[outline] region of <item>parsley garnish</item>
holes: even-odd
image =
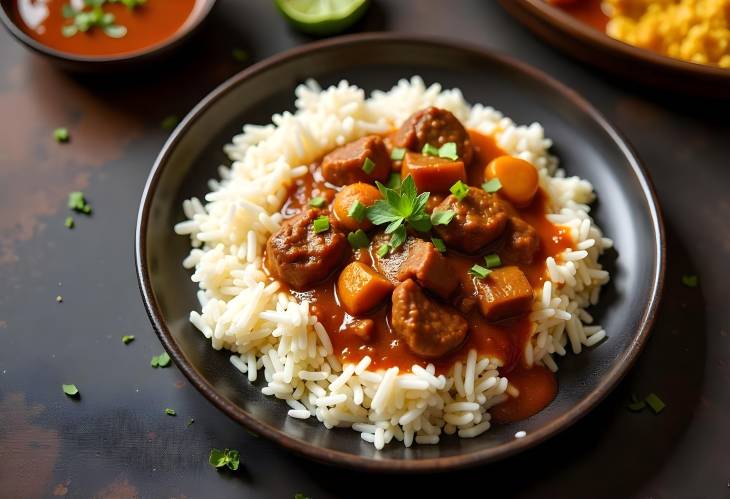
[[[452,210],[444,210],[440,211],[438,210],[434,210],[431,215],[431,221],[432,225],[448,225],[453,218],[456,213]]]
[[[450,192],[460,201],[464,199],[467,195],[469,191],[469,187],[465,183],[459,180],[450,188]]]
[[[409,175],[402,183],[399,189],[391,189],[378,182],[376,184],[383,198],[368,209],[367,216],[375,225],[386,225],[385,234],[391,234],[390,244],[391,248],[397,248],[405,242],[406,236],[406,226],[420,232],[428,232],[432,226],[430,218],[425,209],[426,203],[430,194],[426,192],[418,194],[413,178]]]
[[[361,229],[356,230],[358,231],[351,232],[347,235],[347,239],[353,249],[357,249],[369,246],[369,240],[367,234]]]
[[[69,141],[70,135],[68,129],[64,127],[59,127],[54,130],[53,135],[55,140],[59,143],[65,143]]]
[[[312,198],[308,203],[310,206],[319,208],[323,206],[326,202],[324,198],[320,196],[319,196]]]
[[[389,244],[383,244],[377,249],[376,253],[378,257],[382,258],[386,256],[390,250],[391,249]]]
[[[492,271],[480,265],[476,264],[471,267],[471,268],[469,272],[474,275],[480,278],[484,278],[488,276]]]
[[[498,267],[502,265],[501,258],[496,254],[485,255],[485,261],[486,267],[491,269],[492,268]]]
[[[432,237],[431,240],[436,250],[442,253],[446,251],[446,247],[444,241],[441,239]]]
[[[150,365],[154,368],[158,368],[158,367],[162,368],[170,366],[170,359],[169,355],[165,352],[164,352],[158,356],[153,356],[151,360]]]
[[[362,166],[362,170],[367,174],[369,175],[374,171],[375,167],[375,163],[368,157],[367,156]]]
[[[169,115],[163,119],[160,125],[163,130],[170,131],[174,129],[178,125],[179,121],[178,117],[174,115]]]
[[[438,148],[428,143],[423,146],[422,150],[422,154],[424,155],[433,156],[438,156],[439,154],[439,148]]]
[[[348,215],[359,223],[362,222],[366,215],[367,209],[359,200],[355,200],[351,205],[348,211]]]
[[[71,4],[65,4],[62,8],[62,13],[63,17],[70,20],[70,24],[63,25],[61,29],[63,36],[68,37],[74,36],[80,32],[86,32],[94,27],[98,27],[108,36],[112,38],[123,38],[127,33],[127,27],[115,24],[115,18],[114,14],[104,11],[103,6],[107,3],[121,3],[132,9],[140,5],[144,4],[146,0],[84,0],[84,5],[83,9],[79,10],[74,9]]]
[[[73,229],[75,225],[75,221],[74,221],[73,217],[70,216],[66,217],[64,224],[66,228]]]
[[[682,284],[687,287],[693,288],[697,286],[698,284],[698,276],[696,275],[683,275],[681,279]]]
[[[482,184],[482,189],[488,193],[492,193],[496,192],[501,189],[502,185],[499,179],[496,177]]]
[[[164,410],[165,414],[169,415],[170,416],[175,416],[177,415],[175,410],[171,408],[165,408]]]
[[[121,341],[126,345],[127,345],[136,339],[134,335],[123,335]]]
[[[442,145],[438,150],[438,156],[441,158],[449,159],[453,161],[457,160],[458,156],[456,143],[452,142],[449,142]]]
[[[402,148],[394,148],[391,152],[391,159],[394,160],[398,161],[403,159],[405,155],[406,151],[406,149]]]
[[[79,392],[78,387],[74,384],[62,384],[62,389],[65,394],[70,397],[74,397],[78,396]]]
[[[221,468],[225,466],[234,471],[239,468],[240,458],[239,452],[235,450],[224,449],[223,451],[214,448],[210,450],[209,461],[210,465],[216,468]]]
[[[390,188],[391,189],[399,189],[401,185],[401,177],[399,173],[391,173],[386,185],[386,187]]]
[[[315,233],[322,233],[328,231],[330,227],[329,219],[326,215],[322,215],[318,217],[313,221],[313,226]]]
[[[91,207],[86,200],[84,195],[81,191],[76,191],[69,194],[68,205],[69,208],[77,212],[82,213],[89,215],[92,211]]]

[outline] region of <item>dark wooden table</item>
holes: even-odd
[[[0,497],[291,497],[299,491],[310,497],[379,497],[406,484],[421,496],[483,490],[482,497],[619,498],[730,498],[730,198],[730,108],[720,103],[698,103],[621,84],[563,57],[528,34],[490,0],[467,2],[377,1],[356,30],[392,30],[449,36],[503,51],[542,69],[586,96],[630,138],[653,176],[665,215],[669,246],[665,296],[650,343],[636,367],[613,395],[575,427],[531,452],[491,466],[451,474],[419,477],[366,476],[305,461],[251,434],[215,410],[174,368],[152,370],[149,358],[163,351],[143,310],[134,273],[132,240],[138,203],[145,178],[167,134],[159,124],[166,115],[183,115],[204,95],[243,66],[230,55],[233,48],[243,48],[255,61],[310,40],[289,30],[268,0],[221,0],[206,29],[185,50],[185,56],[150,73],[103,79],[66,75],[15,43],[5,32],[0,33],[0,399]],[[210,447],[239,448],[243,467],[236,473],[216,472],[206,463]],[[92,217],[77,216],[74,230],[64,228],[68,192],[83,189],[94,208]],[[631,413],[624,408],[630,395],[657,392],[668,405],[663,414]],[[52,129],[64,125],[71,130],[70,144],[55,144]],[[78,384],[81,398],[72,401],[61,392],[61,382]],[[682,274],[699,274],[699,286],[692,289],[681,284]],[[131,333],[137,339],[125,347],[120,338]],[[177,410],[177,418],[164,414],[166,406]]]

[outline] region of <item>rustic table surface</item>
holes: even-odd
[[[448,490],[485,490],[484,496],[502,497],[619,498],[730,498],[730,272],[730,134],[729,105],[693,102],[623,84],[570,60],[541,43],[513,21],[492,1],[427,2],[419,0],[376,1],[356,30],[414,32],[462,39],[509,54],[542,69],[581,93],[621,129],[637,149],[654,179],[665,216],[668,241],[668,265],[664,298],[650,342],[632,372],[606,401],[577,425],[539,448],[497,464],[450,474],[416,477],[366,476],[309,462],[249,433],[217,411],[174,368],[151,370],[149,358],[162,351],[141,303],[133,265],[133,232],[142,186],[167,133],[159,124],[167,115],[183,115],[203,96],[243,66],[230,55],[234,48],[245,49],[253,62],[311,40],[289,30],[269,0],[221,0],[208,24],[180,58],[155,73],[101,79],[68,75],[21,47],[5,32],[0,33],[0,308],[0,496],[10,498],[61,496],[74,497],[290,497],[299,492],[311,498],[377,496],[406,484],[422,497]],[[211,447],[239,448],[243,467],[236,473],[214,471],[206,462]],[[83,189],[95,210],[91,217],[77,216],[74,230],[65,229],[68,192]],[[658,393],[668,406],[660,415],[628,412],[625,405],[631,394]],[[52,130],[63,124],[71,130],[71,143],[59,146],[53,139]],[[77,383],[82,395],[77,401],[62,394],[61,383]],[[681,285],[683,274],[699,275],[698,287]],[[124,346],[122,335],[135,335],[136,341]],[[165,407],[176,408],[177,418],[164,414]]]

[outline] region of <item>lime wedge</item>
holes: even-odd
[[[321,36],[330,35],[343,31],[360,19],[367,9],[370,0],[275,0],[276,5],[287,20],[294,26],[301,31],[309,34]]]

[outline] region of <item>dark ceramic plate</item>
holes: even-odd
[[[161,341],[181,370],[204,395],[231,418],[290,449],[320,461],[357,468],[393,471],[433,471],[487,462],[524,450],[569,427],[605,397],[632,365],[647,338],[659,300],[664,268],[664,239],[660,215],[649,179],[628,145],[594,108],[573,92],[535,69],[479,48],[435,40],[382,35],[361,35],[335,39],[294,50],[250,67],[215,90],[189,114],[169,139],[150,174],[141,202],[136,235],[136,254],[139,282],[148,312]],[[173,225],[183,219],[182,199],[206,194],[206,180],[216,176],[216,166],[227,161],[221,149],[245,123],[267,124],[272,114],[293,109],[295,85],[311,77],[328,86],[344,78],[370,91],[391,88],[400,78],[418,74],[429,82],[460,88],[469,102],[491,104],[520,123],[541,122],[555,142],[555,150],[568,172],[592,181],[599,196],[594,215],[607,234],[614,239],[618,254],[605,257],[614,277],[595,313],[610,335],[608,341],[578,356],[570,355],[560,362],[558,397],[546,410],[519,424],[498,426],[476,439],[443,438],[440,445],[405,447],[392,444],[379,452],[349,429],[327,430],[314,420],[304,421],[288,418],[285,403],[264,396],[230,365],[228,352],[213,350],[206,339],[187,322],[189,311],[197,308],[196,287],[180,264],[189,251],[189,239],[174,234]],[[528,432],[524,439],[513,438],[518,429]]]
[[[584,62],[615,74],[628,81],[641,83],[653,88],[684,93],[700,97],[730,98],[730,70],[716,67],[691,63],[672,58],[624,43],[610,37],[603,32],[577,19],[555,7],[547,4],[546,0],[499,0],[503,7],[514,17],[536,34],[548,42]]]

